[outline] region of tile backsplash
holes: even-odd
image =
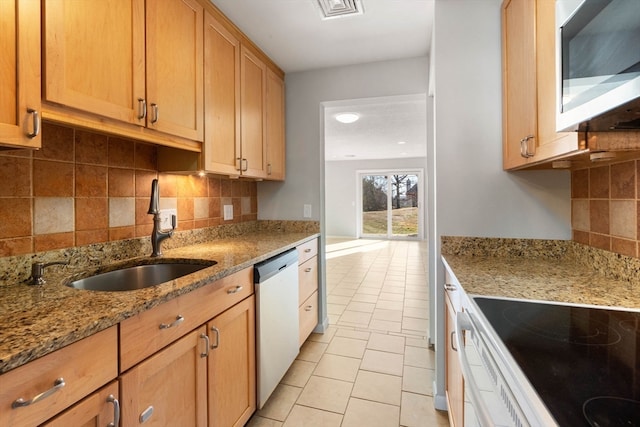
[[[640,201],[640,160],[631,160],[603,166],[597,166],[573,171],[571,177],[572,232],[574,241],[598,248],[637,258],[640,257],[640,224],[638,216]]]
[[[221,178],[158,173],[156,164],[157,148],[151,145],[44,122],[42,129],[42,149],[37,151],[27,150],[0,150],[0,257],[65,248],[150,235],[153,224],[151,215],[147,214],[152,179],[158,178],[160,187],[160,207],[177,209],[179,230],[189,230],[257,220],[257,188],[255,182]],[[233,205],[234,220],[223,221],[223,205]]]

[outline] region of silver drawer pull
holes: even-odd
[[[203,358],[208,357],[209,353],[210,344],[210,340],[208,335],[204,333],[202,333],[199,337],[205,340],[205,352],[200,354],[201,357]]]
[[[456,291],[457,289],[457,287],[455,285],[451,284],[445,284],[444,286],[445,290],[450,291]]]
[[[234,294],[240,292],[243,288],[244,287],[239,285],[227,290],[227,293],[230,294]]]
[[[35,396],[31,399],[26,401],[22,398],[19,398],[13,402],[12,407],[14,409],[29,406],[38,402],[50,396],[59,390],[63,388],[66,384],[62,377],[55,380],[54,385],[52,388]]]
[[[210,330],[216,334],[216,340],[215,344],[210,346],[211,349],[215,349],[219,347],[220,339],[220,332],[218,328],[214,326],[212,326]]]
[[[162,323],[159,325],[159,329],[168,329],[177,326],[184,321],[184,317],[180,315],[179,314],[176,318],[176,320],[169,324]]]
[[[305,307],[305,311],[309,312],[310,311],[311,311],[313,307],[312,305],[309,305]]]
[[[107,398],[107,402],[113,404],[114,406],[114,420],[113,422],[108,424],[107,427],[117,427],[119,426],[120,414],[120,406],[119,402],[113,395],[109,395]]]
[[[139,417],[139,422],[142,423],[146,422],[152,415],[153,413],[154,407],[152,406],[150,406],[142,412]]]
[[[312,249],[308,248],[303,251],[306,253],[308,253],[312,251],[310,250]]]
[[[309,267],[305,269],[305,272],[309,273],[310,271],[311,273],[312,269],[313,268]]]
[[[27,112],[32,115],[33,123],[33,132],[29,133],[27,133],[27,136],[31,139],[37,137],[40,132],[40,117],[38,111],[34,109],[28,107]]]

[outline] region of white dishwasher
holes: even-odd
[[[296,249],[292,249],[255,265],[254,270],[254,276],[256,299],[257,357],[257,386],[258,390],[257,403],[259,409],[263,407],[269,397],[295,359],[299,351],[298,286],[298,254]]]

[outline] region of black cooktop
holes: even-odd
[[[640,313],[499,299],[476,297],[475,301],[560,426],[622,427],[640,426]]]

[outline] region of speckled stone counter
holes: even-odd
[[[597,250],[569,241],[522,240],[514,239],[481,239],[443,238],[442,255],[467,294],[595,305],[640,310],[640,281],[638,260],[609,252]]]
[[[171,249],[164,249],[164,258],[216,261],[217,264],[187,276],[159,285],[140,290],[121,292],[98,292],[72,289],[64,285],[71,275],[79,273],[67,267],[51,268],[46,271],[47,284],[40,287],[30,286],[11,278],[1,280],[0,289],[0,373],[5,372],[113,325],[136,314],[223,277],[252,265],[318,236],[312,232],[287,232],[274,225],[265,230],[260,230],[228,238],[221,238],[202,243]]]

